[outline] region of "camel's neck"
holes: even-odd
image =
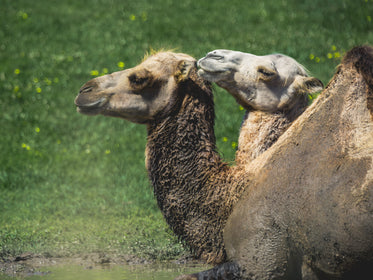
[[[216,150],[213,126],[214,115],[212,101],[208,105],[205,100],[187,94],[178,113],[148,127],[147,160],[147,168],[159,206],[168,223],[174,231],[181,239],[185,240],[198,257],[202,257],[212,262],[222,261],[225,257],[225,253],[223,245],[222,231],[235,199],[235,195],[228,195],[236,186],[231,183],[230,169],[220,158]]]
[[[305,109],[308,103],[305,101],[292,109],[287,111],[281,111],[274,113],[270,113],[259,111],[247,111],[244,118],[241,128],[238,143],[238,149],[236,153],[236,165],[241,166],[246,165],[265,151],[275,143],[291,124]]]
[[[194,195],[199,192],[205,187],[207,181],[213,174],[218,175],[226,169],[225,165],[221,160],[216,150],[214,132],[211,121],[206,119],[208,114],[195,103],[190,102],[189,107],[186,111],[184,107],[179,114],[169,117],[149,128],[148,132],[147,153],[147,167],[160,208],[163,212],[167,213],[168,209],[168,205],[174,198],[170,196],[180,193],[190,193]]]

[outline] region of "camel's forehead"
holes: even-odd
[[[266,66],[273,67],[279,71],[279,73],[292,74],[307,75],[307,72],[304,67],[291,57],[281,54],[273,54],[261,56],[255,55],[254,54],[237,51],[223,49],[219,49],[213,51],[209,53],[210,55],[221,56],[227,61],[234,62],[239,62],[244,68],[248,67],[250,68],[260,66]]]
[[[305,68],[299,63],[294,59],[288,56],[281,54],[273,54],[265,56],[268,57],[273,63],[273,64],[280,73],[296,74],[304,76],[307,76],[307,72]]]
[[[192,57],[186,54],[181,53],[165,52],[159,52],[157,53],[152,55],[146,58],[138,67],[142,67],[151,72],[158,72],[156,71],[163,72],[173,72],[176,68],[180,61],[188,60],[189,61],[194,61],[196,60]]]
[[[142,64],[170,64],[177,63],[184,60],[192,61],[196,59],[186,54],[181,53],[165,52],[159,52],[155,54],[148,57],[144,60]]]

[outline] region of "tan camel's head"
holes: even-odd
[[[298,100],[309,94],[322,90],[323,86],[321,81],[313,77],[309,77],[306,71],[300,64],[290,57],[280,54],[275,54],[263,56],[258,56],[251,54],[228,50],[216,50],[209,53],[198,61],[198,65],[199,69],[198,74],[203,78],[220,86],[232,94],[241,105],[247,109],[253,109],[271,112],[290,108],[296,104]]]
[[[136,123],[147,123],[164,110],[170,102],[179,82],[187,78],[190,70],[195,64],[195,59],[185,54],[168,52],[160,52],[146,58],[142,63],[135,67],[96,78],[89,81],[80,89],[80,93],[75,100],[78,112],[89,115],[95,115],[99,114],[123,118]]]

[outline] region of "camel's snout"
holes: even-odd
[[[75,99],[74,103],[77,107],[77,112],[90,115],[95,115],[99,113],[103,107],[109,100],[108,96],[105,95],[98,91],[97,83],[92,80],[85,84],[80,88],[79,93]]]

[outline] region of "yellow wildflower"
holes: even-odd
[[[125,63],[121,61],[119,62],[118,62],[117,66],[122,69],[124,68],[125,64]]]
[[[314,54],[310,54],[309,56],[310,60],[313,60],[315,58]]]
[[[39,87],[36,88],[37,93],[41,93],[42,91],[43,90]]]
[[[131,14],[130,19],[132,21],[136,20],[136,16],[133,14]]]
[[[332,57],[334,56],[330,53],[327,54],[328,59],[334,58]]]
[[[144,11],[141,15],[142,20],[145,21],[147,20],[147,13],[145,12]]]
[[[28,145],[24,143],[22,143],[22,148],[26,149],[27,150],[31,150],[31,147]]]
[[[228,138],[227,137],[223,137],[223,142],[227,142],[228,140]]]
[[[232,142],[231,147],[232,145],[233,150],[234,149],[237,147],[237,143],[236,142]]]
[[[92,70],[90,73],[91,76],[98,76],[99,75],[99,71],[95,70]]]
[[[106,150],[105,153],[106,154],[110,154],[112,152],[110,150]]]
[[[20,68],[19,70],[18,68],[14,70],[14,74],[18,75],[19,73],[20,75]]]
[[[44,78],[44,80],[47,85],[51,85],[52,83],[52,81],[48,78]]]
[[[40,132],[40,128],[38,127],[36,127],[35,130],[36,133],[39,133]]]

